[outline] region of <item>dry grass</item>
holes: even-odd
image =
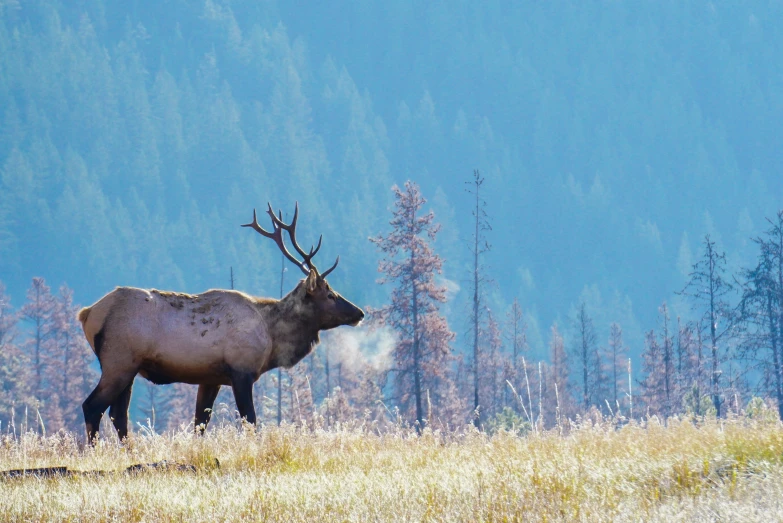
[[[672,420],[666,428],[654,421],[617,428],[610,422],[573,428],[566,436],[555,432],[519,437],[504,432],[491,436],[470,429],[452,434],[427,431],[420,437],[403,428],[381,435],[360,427],[312,431],[294,427],[237,430],[229,425],[198,439],[186,431],[169,436],[137,435],[122,447],[110,438],[89,449],[80,449],[72,436],[58,435],[42,438],[30,433],[18,439],[7,435],[0,442],[0,470],[58,465],[78,470],[120,470],[133,463],[173,460],[198,466],[197,473],[156,471],[133,475],[121,474],[46,479],[34,478],[0,480],[0,513],[5,520],[155,521],[160,520],[376,521],[766,521],[783,520],[783,428],[780,423],[736,419],[699,423]]]

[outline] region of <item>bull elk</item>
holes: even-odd
[[[362,310],[342,297],[325,280],[339,262],[339,257],[327,271],[320,274],[312,260],[321,247],[321,236],[316,247],[305,253],[296,242],[298,203],[290,224],[283,223],[281,213],[276,217],[270,204],[267,212],[272,219],[272,233],[258,225],[255,209],[252,222],[243,225],[274,241],[284,256],[302,270],[305,276],[291,292],[280,300],[254,297],[234,290],[210,290],[196,295],[126,287],[117,287],[91,306],[80,310],[78,316],[88,341],[99,360],[102,373],[98,384],[82,405],[88,439],[91,443],[98,432],[101,417],[107,408],[121,440],[127,436],[128,411],[134,378],[138,374],[156,384],[180,382],[198,385],[195,418],[196,430],[204,430],[209,421],[211,409],[222,385],[231,386],[240,416],[254,425],[256,418],[252,395],[252,386],[264,372],[279,367],[290,368],[311,352],[319,341],[319,332],[345,325],[357,326],[365,316]],[[286,248],[283,231],[288,233],[290,242],[302,260],[298,259]]]

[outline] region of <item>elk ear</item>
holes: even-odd
[[[318,277],[316,271],[311,269],[305,281],[305,288],[307,293],[310,294],[314,293],[317,287],[317,283]]]

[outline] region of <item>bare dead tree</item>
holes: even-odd
[[[470,320],[473,339],[473,372],[474,376],[473,391],[474,399],[473,404],[474,412],[479,412],[480,402],[479,396],[480,382],[479,362],[480,358],[480,337],[482,313],[485,309],[483,301],[482,285],[487,282],[481,261],[481,256],[490,250],[491,246],[486,238],[486,232],[492,230],[486,210],[486,202],[481,195],[481,190],[485,180],[480,174],[479,170],[474,170],[472,180],[464,183],[469,186],[466,191],[475,197],[475,205],[472,211],[474,219],[474,230],[469,248],[473,256],[473,275],[472,288],[473,292],[471,316]],[[480,426],[480,415],[474,418],[475,426]]]

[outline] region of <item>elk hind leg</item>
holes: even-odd
[[[82,405],[89,444],[93,444],[95,438],[98,432],[101,418],[108,407],[112,405],[128,386],[131,385],[136,373],[135,372],[124,375],[111,375],[103,374],[100,379],[98,384]]]
[[[252,391],[254,380],[250,374],[242,373],[235,373],[232,377],[232,387],[240,417],[246,419],[248,423],[256,425],[256,415],[253,403]]]
[[[210,419],[213,406],[220,389],[220,385],[209,385],[201,384],[198,389],[196,405],[196,409],[194,422],[195,430],[198,434],[203,434]]]
[[[118,436],[121,441],[127,437],[128,431],[128,411],[131,397],[133,382],[131,382],[110,405],[109,413],[115,428],[118,432]]]

